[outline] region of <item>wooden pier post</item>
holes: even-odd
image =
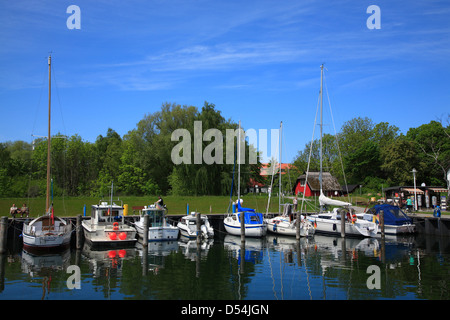
[[[143,247],[147,248],[148,247],[148,243],[149,225],[149,217],[146,213],[143,217],[144,221],[143,222]],[[146,251],[145,254],[147,254]]]
[[[382,263],[385,263],[385,232],[384,215],[384,211],[382,210],[380,210],[379,215],[379,219],[381,231],[381,249],[380,247],[381,259]]]
[[[241,231],[241,242],[245,242],[245,214],[244,212],[240,212]]]
[[[83,232],[82,223],[82,218],[81,214],[78,214],[76,220],[76,248],[77,250],[82,249]]]
[[[345,211],[343,210],[340,211],[341,225],[341,237],[344,238],[345,236]]]
[[[200,243],[201,241],[201,214],[200,212],[196,212],[196,219],[197,235],[197,243]]]
[[[8,221],[8,217],[4,216],[5,217],[1,217],[0,224],[0,254],[3,254],[7,252],[7,237]]]

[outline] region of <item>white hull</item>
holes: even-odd
[[[181,237],[189,239],[197,239],[197,225],[195,213],[191,213],[191,215],[186,216],[182,217],[180,222],[178,222],[177,227],[179,230]],[[201,225],[200,229],[201,237],[206,238],[214,238],[214,229],[210,226],[209,221],[206,216],[201,216]]]
[[[23,235],[23,244],[25,248],[41,248],[46,249],[64,247],[69,246],[71,238],[72,230],[71,224],[57,217],[52,218],[49,216],[43,216],[33,220],[29,223],[24,223],[22,235]]]
[[[178,239],[179,232],[179,228],[169,225],[165,226],[157,227],[149,227],[148,236],[148,241],[159,241],[174,240]],[[139,236],[142,238],[144,233],[144,229],[141,221],[139,221],[135,223],[136,230]]]
[[[296,220],[290,222],[286,217],[282,216],[278,216],[267,220],[267,230],[272,233],[277,234],[291,236],[296,236],[297,234],[296,224]],[[300,224],[300,237],[306,237],[313,236],[315,232],[314,228],[311,223],[307,219],[303,219]]]
[[[105,245],[122,245],[134,243],[137,241],[136,236],[136,229],[132,227],[124,225],[119,226],[116,231],[112,224],[92,224],[88,221],[83,221],[82,224],[84,231],[84,235],[86,240],[92,244]]]
[[[393,225],[385,225],[385,234],[394,234],[413,233],[415,232],[415,225],[413,224],[406,224],[404,225],[399,225],[401,226]],[[378,229],[378,233],[381,234],[381,229],[380,226]]]
[[[353,223],[349,222],[345,222],[345,234],[351,236],[375,237],[377,234],[378,228],[376,224],[362,220]],[[341,235],[341,220],[335,219],[318,218],[318,217],[311,216],[310,220],[316,225],[316,232],[332,234],[337,235]]]
[[[248,237],[261,237],[266,235],[267,229],[267,225],[263,223],[264,224],[246,224],[244,225],[245,229],[245,236]],[[229,216],[224,219],[224,226],[226,230],[229,234],[238,236],[241,235],[241,225],[238,219],[233,219],[233,217]]]
[[[53,235],[46,235],[34,236],[23,233],[23,244],[25,247],[38,248],[52,248],[68,246],[70,244],[71,236],[71,232],[65,234]]]

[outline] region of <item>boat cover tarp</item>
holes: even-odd
[[[239,212],[255,212],[255,209],[241,207],[239,200],[237,203],[238,211]]]
[[[369,209],[367,213],[379,215],[380,210],[384,210],[384,220],[385,224],[392,225],[402,225],[406,223],[412,223],[412,219],[408,217],[407,216],[399,207],[388,204],[379,204],[381,205],[376,205],[370,209]]]

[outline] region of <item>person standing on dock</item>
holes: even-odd
[[[157,201],[156,204],[158,204],[162,207],[164,207],[164,202],[161,196],[159,196]]]
[[[406,202],[407,208],[410,213],[412,210],[412,202],[411,198],[408,198]]]

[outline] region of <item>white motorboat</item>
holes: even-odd
[[[180,235],[185,238],[192,239],[197,238],[197,214],[200,214],[192,211],[190,215],[183,216],[179,222],[178,222],[177,226],[180,231]],[[200,236],[203,238],[210,238],[214,237],[214,231],[210,224],[207,215],[201,215],[200,224],[201,224],[200,229]]]
[[[46,201],[46,214],[29,222],[24,222],[22,236],[23,234],[23,244],[24,248],[29,250],[48,249],[56,249],[67,248],[70,244],[72,229],[71,223],[53,215],[53,205],[50,204],[50,192],[51,180],[50,176],[51,158],[51,131],[50,116],[49,119],[48,126],[47,149],[47,178]],[[50,93],[51,83],[51,55],[48,59],[49,71],[49,115],[50,113],[51,97]]]
[[[415,226],[411,218],[408,217],[399,207],[388,204],[382,204],[380,205],[376,205],[368,210],[366,213],[361,213],[357,214],[357,217],[368,221],[375,221],[378,225],[378,233],[381,233],[381,228],[379,224],[380,217],[379,217],[381,209],[384,213],[384,222],[385,234],[390,234],[394,235],[406,233],[415,233]]]
[[[123,214],[123,202],[119,205],[111,201],[110,203],[102,200],[98,205],[92,205],[90,219],[84,220],[82,222],[85,238],[91,245],[124,245],[133,244],[137,241],[135,228],[126,224],[125,225]]]
[[[166,212],[165,208],[161,207],[161,206],[157,204],[155,205],[145,206],[143,210],[140,218],[134,225],[139,236],[143,239],[144,229],[144,216],[148,214],[148,241],[157,241],[174,240],[178,239],[179,232],[179,228],[168,223],[167,221]]]

